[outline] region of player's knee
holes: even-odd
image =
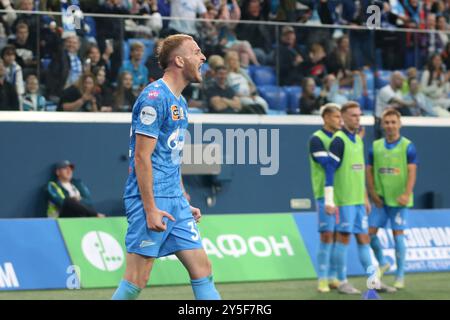
[[[393,230],[394,237],[397,236],[405,234],[404,233],[404,231],[402,230]]]
[[[378,228],[372,227],[370,227],[369,230],[369,235],[376,235],[378,230]]]
[[[331,232],[322,232],[320,238],[321,236],[321,242],[326,243],[332,243],[333,241],[333,233]]]

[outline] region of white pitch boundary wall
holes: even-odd
[[[4,111],[0,113],[0,122],[37,122],[60,123],[131,123],[131,113],[95,113],[73,112],[34,112],[12,111]],[[189,114],[189,123],[217,124],[248,125],[322,125],[322,120],[320,116],[302,115],[257,115],[203,114]],[[410,117],[402,117],[403,126],[422,127],[450,127],[450,118]],[[374,124],[374,120],[373,116],[363,116],[361,123],[365,126],[369,126]]]

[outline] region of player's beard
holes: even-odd
[[[189,63],[189,64],[186,69],[185,76],[188,81],[192,83],[198,83],[202,82],[202,77],[200,72],[197,66],[193,64]]]

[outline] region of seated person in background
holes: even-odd
[[[103,67],[105,72],[106,80],[107,84],[108,83],[112,82],[111,76],[110,65],[110,57],[113,52],[113,47],[108,41],[105,48],[105,52],[101,56],[99,48],[95,44],[91,44],[86,52],[85,64],[84,62],[85,70],[83,71],[94,73],[94,70]]]
[[[406,70],[406,79],[404,79],[402,89],[402,93],[403,95],[407,95],[409,92],[410,91],[409,86],[409,80],[413,78],[419,79],[418,78],[418,72],[416,68],[415,67],[411,67]]]
[[[422,92],[429,98],[433,101],[433,105],[438,105],[446,109],[450,109],[450,99],[448,98],[448,94],[450,91],[450,71],[446,70],[445,65],[443,64],[441,56],[438,54],[433,54],[430,58],[426,68],[422,74],[421,81],[420,80]]]
[[[218,66],[215,70],[215,82],[206,89],[205,94],[207,101],[208,108],[211,113],[241,113],[242,107],[239,98],[231,88],[227,84],[227,78],[228,74],[227,69],[223,66]]]
[[[209,69],[208,69],[203,77],[202,85],[204,89],[208,88],[211,85],[215,83],[215,71],[218,66],[224,66],[225,64],[223,57],[222,57],[218,55],[210,55],[208,59],[208,63]]]
[[[98,98],[95,94],[95,87],[96,83],[94,75],[89,73],[85,73],[79,78],[78,83],[69,87],[63,91],[58,111],[81,111],[94,112],[98,111]]]
[[[396,108],[402,115],[407,116],[411,116],[411,111],[410,109],[415,107],[415,101],[406,101],[403,97],[401,90],[403,86],[403,75],[398,71],[396,71],[391,74],[390,83],[380,89],[377,96],[376,102],[375,113],[376,117],[380,118],[382,113],[386,108],[391,107]]]
[[[437,105],[433,105],[432,100],[425,96],[425,94],[420,90],[420,86],[419,82],[417,78],[410,78],[408,81],[409,92],[405,97],[405,101],[410,101],[415,102],[415,107],[410,108],[412,116],[422,116],[445,117],[450,117],[450,112],[442,107]]]
[[[69,160],[63,160],[65,161],[58,162],[55,167],[55,179],[47,183],[48,208],[47,213],[48,217],[54,218],[61,217],[104,217],[105,215],[97,212],[93,209],[91,197],[89,190],[81,180],[73,179],[73,174],[74,166]]]
[[[155,81],[159,79],[163,76],[164,72],[160,66],[158,60],[157,51],[162,41],[163,40],[159,39],[155,43],[152,55],[149,56],[146,62],[145,66],[147,67],[148,71],[148,82],[150,83]]]
[[[37,76],[33,74],[29,74],[26,80],[26,91],[22,99],[22,111],[45,111],[46,101],[45,97],[39,93],[39,82]]]
[[[320,108],[322,105],[326,104],[326,97],[322,90],[320,97],[319,95],[317,98],[314,93],[316,85],[313,78],[304,78],[302,82],[302,94],[300,98],[299,103],[300,114],[319,114]]]
[[[128,72],[122,72],[119,76],[117,88],[114,93],[113,111],[116,112],[131,112],[132,109],[137,97],[132,87],[132,75]]]
[[[238,52],[232,51],[226,53],[225,60],[225,65],[229,71],[227,79],[229,85],[235,92],[239,98],[242,106],[251,106],[257,109],[262,109],[266,114],[268,110],[268,103],[260,96],[258,94],[257,88],[247,73],[240,68],[240,64]]]
[[[125,62],[120,69],[119,74],[125,71],[129,72],[132,76],[132,84],[134,92],[140,92],[148,83],[148,70],[145,65],[141,64],[144,52],[145,46],[140,42],[133,42],[130,46],[130,60]]]
[[[6,71],[4,64],[2,59],[0,59],[0,110],[4,111],[8,110],[12,110],[19,111],[19,101],[15,86],[6,81],[5,77]]]

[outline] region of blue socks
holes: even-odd
[[[329,271],[328,278],[331,279],[337,279],[337,263],[336,261],[337,257],[336,252],[337,252],[335,243],[333,243],[331,251],[330,263],[329,267]]]
[[[330,264],[330,258],[332,247],[332,243],[328,243],[320,242],[320,244],[318,254],[318,275],[319,279],[328,279],[328,272]]]
[[[194,294],[196,300],[221,300],[220,294],[218,292],[215,287],[212,275],[210,275],[210,276],[198,279],[192,280],[191,279],[191,283]]]
[[[119,286],[112,297],[112,300],[134,300],[138,298],[139,294],[141,291],[141,289],[132,283],[128,281],[123,279],[120,283]]]
[[[404,234],[399,235],[395,236],[395,243],[396,259],[397,265],[396,278],[401,280],[404,276],[404,267],[406,255],[406,249],[405,238]]]
[[[337,275],[338,280],[342,282],[345,282],[347,278],[347,257],[348,245],[338,242],[335,243],[335,248]]]
[[[372,262],[370,254],[370,245],[368,244],[358,244],[358,253],[360,261],[366,273],[369,272],[369,267],[373,265]]]
[[[387,262],[386,261],[382,251],[382,247],[380,243],[379,239],[375,233],[374,235],[370,235],[370,243],[371,247],[374,252],[375,256],[378,261],[379,265],[382,266],[386,265]]]

